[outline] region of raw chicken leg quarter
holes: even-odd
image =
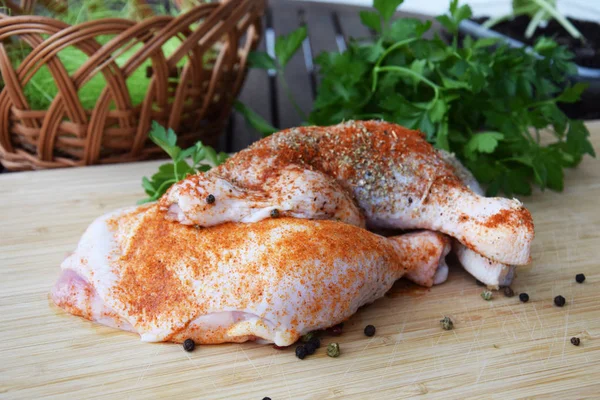
[[[374,121],[351,121],[334,126],[294,128],[277,133],[256,143],[232,157],[222,165],[206,173],[188,178],[172,186],[160,201],[161,207],[168,212],[168,218],[187,224],[214,225],[227,221],[246,222],[268,217],[268,210],[276,208],[284,215],[312,218],[338,219],[357,225],[357,218],[348,199],[354,199],[365,217],[369,228],[426,229],[442,232],[455,238],[469,249],[498,263],[521,265],[530,262],[530,249],[534,234],[532,217],[519,201],[502,198],[488,198],[478,195],[465,186],[443,154],[434,149],[420,133],[389,123]],[[224,216],[218,207],[198,207],[199,202],[216,182],[226,182],[231,186],[233,195],[226,191],[219,191],[215,198],[227,205],[235,196],[237,207]],[[305,175],[298,170],[310,172]]]
[[[183,341],[189,337],[200,343],[243,342],[249,340],[262,340],[282,346],[290,345],[307,332],[328,327],[347,319],[360,307],[384,295],[396,280],[404,276],[428,287],[446,279],[447,269],[444,258],[450,249],[450,240],[444,235],[427,231],[386,238],[342,222],[284,218],[270,219],[251,224],[229,223],[203,229],[168,221],[156,204],[109,213],[93,222],[82,237],[75,252],[63,262],[61,275],[52,292],[53,301],[68,312],[111,326],[139,333],[144,341]]]

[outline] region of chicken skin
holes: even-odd
[[[206,173],[190,177],[174,185],[160,200],[161,208],[167,211],[167,218],[183,223],[209,226],[228,221],[240,222],[255,221],[268,217],[275,208],[279,215],[337,219],[357,225],[353,207],[346,202],[346,195],[340,195],[336,198],[328,194],[318,197],[319,189],[303,178],[297,169],[319,173],[331,179],[355,201],[370,228],[423,229],[442,232],[455,238],[470,250],[495,262],[520,266],[530,261],[530,247],[534,234],[532,217],[519,201],[502,198],[486,198],[475,193],[463,184],[450,163],[426,141],[422,134],[393,124],[376,121],[351,121],[334,126],[294,128],[277,133],[256,143],[235,155],[222,165]],[[245,205],[235,209],[218,207],[218,202],[230,202],[234,192],[236,201]],[[282,184],[291,170],[296,174],[295,185]],[[212,204],[202,201],[211,193],[217,201]],[[221,190],[215,182],[228,182],[229,188]]]
[[[515,266],[507,265],[489,259],[484,257],[455,240],[452,245],[453,251],[456,255],[463,268],[481,282],[485,283],[490,289],[497,289],[502,286],[506,286],[510,285],[515,275]],[[479,195],[483,195],[484,191],[470,171],[463,166],[454,156],[444,151],[439,151],[439,153],[452,167],[456,175],[470,190]]]
[[[444,258],[450,249],[450,239],[441,234],[427,231],[386,238],[355,226],[335,221],[286,218],[273,218],[250,224],[226,223],[208,228],[201,228],[168,221],[157,205],[153,204],[113,212],[94,221],[82,236],[75,252],[63,262],[61,275],[52,292],[53,301],[68,312],[114,327],[138,333],[145,342],[167,341],[181,342],[188,338],[200,343],[240,342],[258,340],[284,346],[292,344],[307,332],[332,326],[350,317],[361,306],[382,297],[396,280],[404,276],[428,287],[446,279],[447,269]]]

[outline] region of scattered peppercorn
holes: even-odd
[[[314,354],[317,348],[316,344],[312,342],[309,342],[304,345],[305,350],[307,355],[311,355]]]
[[[195,348],[195,344],[194,340],[188,338],[188,339],[185,340],[183,344],[183,347],[185,351],[190,352],[194,350]]]
[[[213,204],[215,201],[216,200],[214,195],[213,194],[209,194],[206,198],[206,202],[209,204]]]
[[[319,338],[318,337],[314,337],[310,339],[309,343],[313,344],[317,349],[321,347],[321,343]]]
[[[578,346],[580,345],[580,339],[576,337],[572,337],[570,340],[573,345]]]
[[[491,291],[486,290],[481,293],[481,297],[485,300],[488,301],[492,299],[493,295]]]
[[[330,357],[338,357],[340,354],[340,348],[338,343],[329,343],[327,347],[327,355]]]
[[[375,335],[376,329],[373,325],[367,325],[364,329],[364,333],[366,336],[371,337]]]
[[[504,287],[503,292],[505,297],[509,297],[509,298],[514,296],[514,291],[508,286],[506,287]]]
[[[578,283],[582,283],[584,282],[586,278],[584,274],[577,274],[575,279],[576,279],[577,284]]]
[[[520,301],[525,303],[529,301],[529,295],[526,293],[521,293],[519,296]]]
[[[297,358],[301,359],[301,360],[305,358],[307,354],[307,351],[304,345],[301,345],[296,347],[295,352]]]
[[[265,397],[261,400],[271,400],[271,398],[269,397]]]
[[[278,218],[280,215],[280,213],[278,209],[274,209],[270,211],[270,214],[271,218]]]
[[[440,321],[444,330],[452,330],[453,328],[453,324],[452,320],[448,317],[447,316],[440,320]]]
[[[563,296],[559,295],[554,298],[554,304],[559,307],[563,307],[566,303],[566,299]]]
[[[476,284],[479,286],[486,286],[484,283],[478,280],[476,280]]]
[[[301,339],[302,342],[306,343],[310,342],[313,337],[315,337],[315,335],[314,331],[312,331],[302,336]]]

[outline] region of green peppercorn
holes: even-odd
[[[486,290],[481,293],[481,297],[485,300],[488,301],[492,299],[493,295],[494,294],[490,291]]]
[[[340,348],[338,343],[329,343],[327,347],[327,355],[330,357],[338,357],[340,354]]]
[[[215,203],[215,199],[216,200],[214,195],[213,194],[209,194],[206,198],[206,202],[209,204],[211,204]]]
[[[190,352],[194,350],[195,348],[195,344],[194,340],[188,338],[188,339],[185,340],[183,344],[183,347],[185,351]]]
[[[313,331],[314,332],[310,332],[302,336],[301,339],[302,342],[306,343],[310,342],[313,337],[315,337],[315,332]]]
[[[453,328],[453,324],[452,320],[448,317],[447,316],[440,320],[440,321],[444,330],[452,330]]]

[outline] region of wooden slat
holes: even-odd
[[[115,208],[132,205],[143,196],[139,178],[154,173],[161,161],[130,164],[6,174],[0,175],[0,399],[35,399],[53,396],[62,399],[263,399],[387,399],[393,400],[418,397],[451,399],[578,398],[598,398],[600,389],[600,270],[597,257],[600,246],[600,217],[597,200],[600,196],[600,160],[586,157],[580,167],[566,171],[564,193],[540,192],[522,199],[531,211],[536,224],[536,238],[532,246],[533,264],[519,268],[513,287],[516,292],[528,292],[531,299],[527,304],[497,293],[490,303],[480,299],[481,288],[462,269],[451,269],[448,282],[429,290],[413,288],[400,281],[385,297],[362,309],[345,324],[343,336],[323,338],[323,347],[302,362],[294,356],[294,349],[276,350],[269,346],[252,343],[200,346],[192,353],[185,353],[180,345],[141,343],[137,335],[112,329],[67,314],[53,305],[47,296],[59,273],[59,265],[67,252],[73,250],[82,232],[94,218]],[[331,341],[339,342],[343,353],[337,359],[327,357],[324,347]],[[600,149],[600,121],[589,125],[593,146]],[[443,331],[438,321],[446,314],[456,322],[454,331]],[[378,333],[370,339],[363,335],[364,325],[375,324]],[[568,300],[564,308],[552,305],[553,296],[561,294]],[[583,272],[587,278],[584,284],[576,284],[574,276]],[[568,340],[573,336],[581,337],[581,346],[575,348]]]
[[[311,52],[314,60],[317,56],[323,52],[330,52],[339,51],[336,39],[336,33],[333,24],[333,10],[329,7],[324,7],[322,4],[306,2],[303,7],[304,13],[304,18],[307,24],[309,41]],[[316,97],[316,88],[319,82],[319,75],[317,72],[318,65],[314,65],[314,69],[311,74],[311,86],[313,97]]]
[[[238,100],[245,104],[272,124],[271,97],[269,87],[269,78],[267,70],[257,69],[250,69],[239,96]],[[230,136],[227,149],[228,152],[236,152],[246,147],[255,141],[260,139],[260,134],[247,124],[242,116],[238,113],[234,111],[230,123]],[[266,51],[265,38],[263,33],[263,37],[257,49],[259,51]],[[265,26],[265,21],[263,18],[263,26]]]
[[[312,103],[311,83],[302,51],[298,51],[288,63],[285,69],[285,78],[296,102],[305,114],[309,113]],[[299,12],[303,5],[292,2],[276,2],[271,2],[271,10],[273,14],[273,28],[277,36],[288,34],[294,30],[301,26]],[[289,99],[282,85],[278,83],[277,88],[277,100],[279,115],[279,124],[281,129],[300,125],[302,122],[302,118],[292,104]]]
[[[372,32],[368,28],[364,26],[360,20],[359,13],[360,10],[370,10],[369,8],[361,7],[352,7],[347,6],[343,7],[335,7],[335,14],[340,22],[342,32],[347,42],[353,39],[357,39],[368,38],[372,36]]]

